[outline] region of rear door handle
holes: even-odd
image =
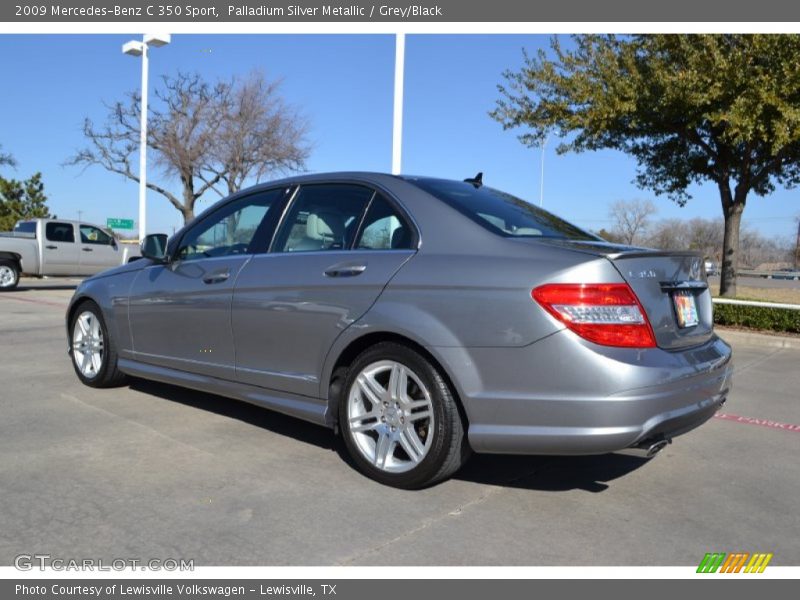
[[[58,248],[56,245],[49,245],[45,246],[46,249],[55,250]]]
[[[92,252],[93,250],[92,248],[88,248],[84,247],[83,249],[82,247],[82,251],[87,252]]]
[[[330,277],[350,277],[359,275],[365,271],[367,266],[366,264],[355,264],[345,265],[339,264],[328,268],[324,272],[325,276]]]
[[[226,281],[230,276],[230,271],[222,271],[220,272],[216,272],[203,277],[203,282],[207,284],[211,284],[220,283]]]

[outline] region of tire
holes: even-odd
[[[404,489],[420,489],[446,479],[457,471],[471,454],[454,394],[436,367],[425,357],[406,346],[392,342],[382,342],[366,350],[358,356],[348,370],[338,403],[339,424],[347,450],[359,470],[369,477],[383,484]]]
[[[18,265],[15,261],[7,259],[0,259],[0,291],[9,291],[15,289],[19,282],[20,274],[20,270]]]
[[[127,377],[117,368],[118,358],[115,340],[110,336],[100,308],[92,301],[84,301],[76,308],[70,323],[70,355],[72,364],[76,374],[83,384],[96,388],[116,387],[125,383]]]

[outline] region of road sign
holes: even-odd
[[[107,218],[107,227],[114,229],[123,229],[130,230],[134,228],[134,220],[130,219]]]

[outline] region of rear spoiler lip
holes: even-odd
[[[637,247],[631,247],[627,250],[620,250],[618,245],[603,241],[581,240],[574,240],[555,238],[536,237],[516,238],[511,237],[506,239],[517,241],[525,241],[548,245],[605,258],[613,261],[619,259],[657,257],[689,257],[704,260],[704,254],[691,250],[662,250]]]
[[[609,259],[614,260],[626,258],[668,257],[691,257],[703,260],[703,255],[695,251],[683,250],[678,251],[660,250],[637,250],[635,251],[625,252],[627,251],[604,255]]]

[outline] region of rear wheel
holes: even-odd
[[[385,341],[361,353],[349,370],[339,401],[339,421],[347,449],[359,469],[370,477],[384,484],[407,489],[422,488],[447,478],[458,470],[470,453],[454,395],[438,370],[427,358],[403,345]]]
[[[74,369],[81,382],[88,386],[98,388],[119,386],[125,382],[125,375],[117,369],[117,362],[118,358],[115,341],[111,338],[99,308],[94,302],[86,301],[79,306],[73,316],[70,329],[71,333],[71,347],[70,352]]]
[[[16,288],[19,282],[20,272],[19,268],[16,262],[8,259],[0,259],[0,291],[7,291]]]

